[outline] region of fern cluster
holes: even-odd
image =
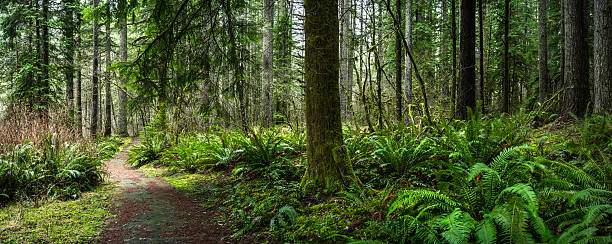
[[[13,151],[0,156],[0,203],[15,200],[36,200],[43,197],[76,198],[81,192],[90,190],[102,181],[103,174],[102,167],[102,162],[94,153],[77,145],[59,145],[54,143],[50,135],[39,149],[28,142],[15,146]]]

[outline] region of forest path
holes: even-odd
[[[131,168],[127,162],[129,148],[139,141],[134,140],[113,158],[105,162],[105,167],[109,174],[109,181],[118,186],[121,192],[112,199],[118,203],[111,212],[117,216],[108,223],[101,235],[100,243],[227,243],[221,238],[225,236],[222,228],[213,221],[214,213],[208,212],[163,179],[155,177],[147,177],[142,173]]]

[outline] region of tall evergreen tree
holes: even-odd
[[[565,10],[565,77],[566,88],[565,91],[566,112],[572,113],[580,118],[585,116],[587,105],[590,101],[589,82],[589,66],[587,38],[586,2],[581,0],[564,0]]]
[[[395,92],[396,114],[396,121],[399,123],[403,122],[402,117],[403,113],[402,104],[402,84],[403,86],[402,77],[402,58],[404,54],[402,52],[402,37],[400,31],[395,31]],[[397,18],[401,18],[401,12],[402,8],[401,4],[401,0],[396,0],[395,5],[396,14]]]
[[[337,190],[348,184],[359,181],[354,173],[346,147],[344,146],[340,111],[339,83],[339,51],[338,38],[339,34],[338,5],[337,0],[305,0],[304,5],[306,18],[304,24],[305,38],[305,77],[306,85],[305,94],[306,110],[307,150],[308,166],[302,181],[302,187],[310,184],[332,190]]]
[[[99,31],[99,27],[98,20],[94,17],[93,24],[93,44],[92,81],[92,97],[91,95],[92,102],[90,116],[90,136],[94,138],[97,136],[98,114],[98,108],[99,104],[98,97],[98,90],[99,76],[98,72],[99,68],[99,37],[98,39]],[[99,0],[93,0],[93,8],[96,9],[99,4]]]
[[[460,52],[459,65],[460,69],[459,74],[459,80],[457,94],[457,102],[455,111],[457,118],[462,119],[467,119],[467,107],[474,109],[476,104],[475,97],[475,25],[475,13],[476,11],[475,0],[462,0],[460,7],[461,14],[460,17]]]
[[[548,98],[550,91],[549,92],[548,73],[548,66],[547,62],[548,58],[547,37],[547,7],[546,0],[538,0],[538,27],[539,43],[538,47],[539,75],[539,102],[542,103]]]
[[[273,89],[274,85],[274,64],[273,60],[274,40],[274,0],[264,0],[264,6],[263,10],[264,14],[264,24],[265,26],[263,32],[263,50],[262,61],[263,67],[262,78],[264,87],[263,88],[263,122],[264,126],[270,126],[273,120],[274,102],[274,93]]]
[[[612,1],[608,0],[594,0],[594,65],[594,111],[600,113],[609,112],[607,113],[612,113]]]

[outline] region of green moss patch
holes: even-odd
[[[0,242],[17,243],[72,243],[95,242],[101,231],[107,219],[111,217],[108,209],[112,203],[111,198],[117,191],[115,187],[111,185],[107,185],[98,188],[92,192],[84,193],[78,200],[64,201],[53,200],[42,204],[38,207],[30,203],[19,202],[0,209]]]

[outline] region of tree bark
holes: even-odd
[[[456,40],[457,42],[456,21],[456,5],[455,0],[451,0],[451,25],[452,47],[452,73],[451,96],[451,100],[452,108],[451,113],[453,113],[456,107],[457,81],[457,45]]]
[[[118,96],[119,100],[118,117],[117,131],[119,135],[125,137],[129,136],[127,118],[127,90],[126,85],[127,81],[125,77],[122,77],[120,82],[120,87]],[[127,48],[127,19],[122,19],[120,26],[120,62],[127,62],[128,55]]]
[[[461,10],[460,23],[460,64],[459,79],[457,97],[457,105],[455,109],[455,113],[459,119],[467,119],[467,107],[471,108],[472,112],[475,107],[475,9],[475,0],[462,0],[460,10]]]
[[[340,13],[342,26],[341,52],[341,63],[340,68],[341,86],[340,92],[341,110],[342,120],[351,120],[351,110],[350,105],[352,101],[352,92],[353,68],[354,64],[353,57],[353,50],[351,38],[352,38],[352,0],[342,0],[342,7],[341,5],[342,12]]]
[[[594,86],[594,111],[597,113],[612,113],[612,1],[608,0],[594,0]]]
[[[338,13],[338,0],[305,0],[304,5],[306,17],[304,25],[305,37],[305,74],[306,88],[305,92],[306,112],[307,146],[308,167],[301,183],[302,187],[313,185],[317,188],[323,188],[331,190],[339,190],[351,183],[359,183],[359,179],[355,176],[347,150],[343,144],[338,77],[339,60],[338,39],[339,30]]]
[[[110,17],[107,17],[105,39],[106,43],[105,68],[105,92],[106,90],[105,97],[106,95],[105,111],[104,136],[110,136],[112,132],[112,103],[111,80],[111,73],[108,69],[111,64],[111,43],[110,34],[111,30],[110,25]],[[110,6],[111,5],[107,4],[107,14],[110,15]]]
[[[485,111],[485,99],[484,94],[485,88],[484,83],[485,85],[484,78],[484,30],[483,26],[484,14],[483,4],[483,0],[478,0],[479,4],[479,31],[479,89],[479,99],[481,103],[481,111],[484,115]]]
[[[82,70],[81,72],[82,67],[78,64],[76,68],[76,78],[77,78],[75,86],[75,105],[76,109],[75,113],[76,117],[75,116],[76,123],[77,133],[82,136],[83,132],[82,126],[83,124],[83,120],[82,97]],[[76,21],[76,32],[77,34],[75,42],[76,56],[77,64],[81,62],[81,28],[82,18],[81,14],[77,12],[76,15],[77,20]]]
[[[263,125],[267,127],[271,125],[273,120],[274,96],[273,92],[274,80],[273,54],[274,46],[273,42],[274,40],[274,0],[264,0],[264,6],[263,10],[264,14],[264,22],[263,45],[263,51],[262,60],[263,68],[262,77],[264,86],[263,89]]]
[[[566,87],[565,91],[566,113],[572,113],[580,118],[584,117],[590,99],[589,86],[589,66],[587,38],[586,9],[586,3],[581,0],[565,0],[565,49],[566,53],[565,60],[565,71]]]
[[[74,40],[74,23],[73,8],[74,0],[63,0],[64,10],[64,27],[65,51],[65,65],[64,69],[66,82],[65,87],[66,108],[69,114],[72,116],[74,99],[74,55],[75,51]]]
[[[502,112],[509,113],[510,93],[509,61],[509,33],[510,11],[510,0],[505,0],[505,4],[504,27],[504,59],[503,66],[504,74],[502,84]]]
[[[93,24],[93,51],[92,74],[92,108],[90,112],[90,135],[93,139],[97,137],[97,128],[98,100],[98,87],[99,79],[98,75],[99,63],[99,41],[98,37],[99,33],[99,25],[96,19],[94,19]],[[99,0],[93,0],[93,8],[97,8],[99,4]]]
[[[548,80],[547,53],[547,35],[546,31],[547,15],[547,7],[546,0],[539,0],[538,5],[538,23],[539,45],[538,51],[539,61],[539,102],[543,103],[547,100],[550,93],[550,88]]]
[[[443,77],[442,82],[441,90],[443,101],[447,101],[446,99],[449,95],[449,87],[447,83],[448,79],[448,48],[447,41],[448,29],[446,28],[448,19],[448,0],[442,0],[442,14],[441,37],[441,47],[442,77]],[[409,60],[406,60],[406,66],[409,66]],[[406,30],[408,33],[408,28]],[[411,0],[407,0],[408,2]]]
[[[402,104],[402,56],[403,56],[402,51],[402,37],[399,31],[396,31],[395,34],[395,84],[396,119],[397,123],[402,123],[403,121],[402,117],[403,113]],[[395,4],[396,12],[396,16],[401,19],[401,0],[396,0]]]
[[[405,63],[404,70],[405,68],[404,85],[404,91],[406,99],[406,103],[408,108],[405,115],[405,122],[409,124],[410,116],[410,112],[411,108],[410,107],[412,103],[413,92],[412,85],[412,66],[409,59],[407,52],[405,52],[405,58],[404,56]],[[412,49],[412,0],[406,0],[405,19],[405,29],[406,33],[405,33],[407,45],[407,49]],[[445,45],[443,41],[443,49]]]

